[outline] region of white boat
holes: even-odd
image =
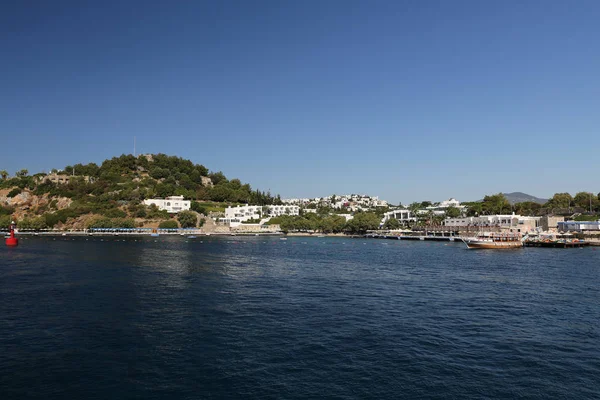
[[[522,235],[518,233],[506,233],[484,232],[472,237],[463,237],[462,240],[469,249],[511,249],[523,247]]]

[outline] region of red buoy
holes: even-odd
[[[14,221],[13,221],[10,226],[10,235],[5,241],[7,246],[14,247],[18,246],[18,238],[16,238],[14,233],[15,227],[16,225]]]

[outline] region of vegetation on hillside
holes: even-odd
[[[58,224],[88,214],[97,215],[105,219],[95,219],[92,225],[100,227],[127,221],[127,226],[132,218],[157,219],[169,219],[169,214],[154,207],[148,207],[143,204],[144,199],[180,195],[193,201],[193,210],[206,215],[212,211],[225,209],[215,203],[246,203],[262,205],[281,204],[281,198],[259,190],[253,190],[249,184],[244,184],[238,179],[229,179],[221,172],[211,172],[204,166],[178,157],[159,154],[150,156],[140,156],[124,155],[107,160],[100,165],[94,163],[69,165],[64,168],[64,174],[69,175],[69,182],[58,184],[49,181],[44,173],[29,175],[29,171],[21,170],[13,177],[9,177],[5,170],[0,171],[0,189],[10,189],[7,197],[32,194],[49,200],[43,204],[26,210],[26,216],[18,225],[34,226],[38,229],[51,228]],[[56,199],[65,198],[70,200],[70,206],[58,210]],[[12,215],[3,206],[0,223]],[[188,226],[192,223],[190,215],[186,216],[183,224]]]

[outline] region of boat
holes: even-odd
[[[531,247],[561,248],[577,248],[589,246],[590,243],[577,238],[573,238],[571,234],[567,233],[563,234],[547,233],[541,233],[541,234],[527,238],[524,242],[524,246]]]
[[[152,237],[158,237],[159,235],[158,230],[155,228],[153,228],[150,235]]]
[[[507,233],[483,232],[473,237],[463,237],[462,240],[469,249],[511,249],[523,247],[523,241],[520,233]]]
[[[194,239],[197,237],[194,235],[188,235],[187,238],[190,239]]]

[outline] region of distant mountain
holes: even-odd
[[[513,192],[511,193],[503,193],[509,202],[512,204],[523,202],[535,202],[541,204],[547,203],[548,199],[539,198],[522,192]]]
[[[511,205],[516,203],[525,202],[535,202],[540,204],[544,204],[549,200],[547,199],[540,198],[521,192],[514,192],[510,193],[502,193],[507,199]],[[479,202],[483,201],[482,198]]]

